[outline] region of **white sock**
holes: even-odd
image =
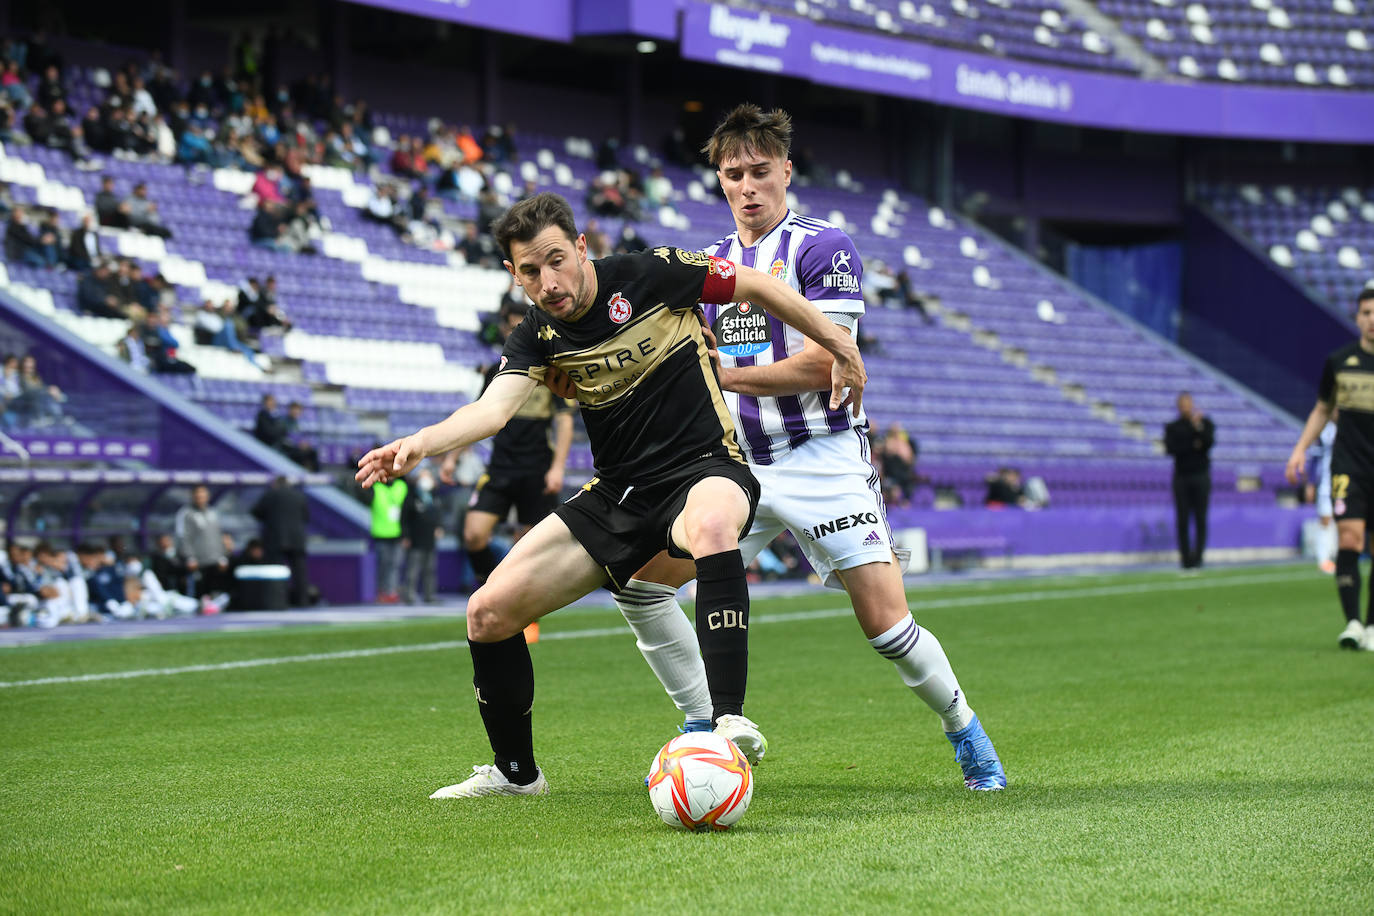
[[[882,634],[868,641],[880,655],[894,663],[905,684],[940,717],[945,731],[956,732],[968,725],[973,716],[941,645],[933,633],[916,625],[911,615],[907,614],[901,621]]]
[[[672,586],[632,579],[615,596],[616,603],[636,637],[638,648],[678,709],[689,719],[711,719],[712,707],[705,671],[694,626],[676,601],[676,589]]]
[[[1331,524],[1319,529],[1319,534],[1317,539],[1319,564],[1323,562],[1333,562],[1336,555],[1338,546],[1338,537],[1337,528],[1333,520]]]

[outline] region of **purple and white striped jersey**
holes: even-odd
[[[852,332],[857,334],[857,320],[865,312],[861,291],[862,263],[851,239],[843,230],[826,221],[801,215],[789,210],[782,221],[752,247],[743,247],[735,232],[702,251],[766,272],[785,281],[827,314],[852,316]],[[755,397],[723,392],[740,436],[744,453],[751,463],[770,465],[811,437],[843,432],[866,423],[865,417],[852,418],[848,408],[830,410],[828,390],[791,396]],[[729,305],[702,306],[716,336],[723,366],[768,365],[802,350],[804,336],[748,302]]]

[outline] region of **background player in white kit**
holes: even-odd
[[[725,307],[705,306],[719,349],[721,383],[746,456],[763,489],[755,524],[740,546],[747,562],[784,529],[790,529],[826,586],[846,589],[865,637],[877,652],[894,663],[905,683],[939,716],[970,789],[993,790],[1006,786],[1005,774],[991,742],[966,700],[938,639],[915,623],[906,603],[901,563],[895,554],[876,473],[869,461],[866,420],[828,407],[831,356],[813,342],[745,302]],[[778,276],[813,302],[833,321],[855,334],[863,309],[861,260],[847,234],[830,223],[791,212],[785,199],[792,172],[790,117],[780,109],[766,113],[753,104],[737,106],[717,127],[706,147],[735,221],[737,230],[704,251]],[[676,588],[693,577],[693,565],[659,554],[616,597],[619,606],[635,633],[642,653],[688,720],[683,730],[708,727],[711,707],[702,661],[690,647],[691,626],[675,599]],[[755,725],[741,716],[724,716],[716,724],[716,731],[733,739],[755,763],[768,746]]]

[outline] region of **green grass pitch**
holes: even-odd
[[[535,746],[553,789],[547,798],[433,802],[425,796],[491,759],[472,697],[466,649],[412,648],[463,637],[455,619],[203,634],[0,650],[0,912],[464,913],[541,912],[1369,913],[1374,910],[1374,653],[1339,652],[1334,586],[1308,566],[1211,570],[1193,579],[1165,573],[946,584],[911,591],[917,619],[940,637],[1009,771],[1007,792],[966,792],[936,720],[867,646],[839,593],[755,601],[749,711],[771,738],[750,810],[735,830],[707,836],[674,832],[657,821],[640,780],[679,721],[612,611],[579,608],[550,616],[536,647]],[[391,647],[397,652],[127,679],[12,686],[33,679]]]

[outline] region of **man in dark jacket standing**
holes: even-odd
[[[253,507],[252,514],[261,524],[261,539],[266,563],[287,565],[291,571],[291,582],[288,599],[291,606],[300,607],[308,604],[310,587],[306,566],[306,526],[308,519],[308,501],[303,492],[283,477],[278,476]]]
[[[1175,465],[1172,484],[1176,513],[1177,538],[1181,564],[1184,569],[1201,567],[1206,544],[1207,530],[1207,514],[1211,487],[1209,454],[1215,440],[1215,425],[1197,409],[1190,393],[1184,392],[1177,397],[1179,416],[1165,426],[1164,435],[1165,450],[1174,458]],[[1195,545],[1190,549],[1189,516],[1195,521],[1196,535]]]
[[[407,604],[415,604],[417,580],[423,572],[423,599],[429,604],[436,600],[437,575],[437,539],[441,537],[442,507],[435,496],[436,479],[432,471],[426,466],[418,471],[414,486],[408,490],[402,509],[403,548],[407,550],[404,599]]]

